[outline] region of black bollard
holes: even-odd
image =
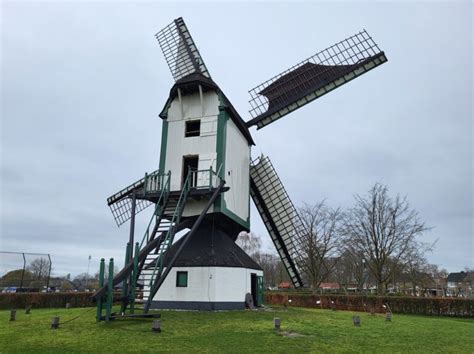
[[[155,332],[159,332],[157,333],[161,332],[161,324],[160,320],[153,320],[152,325],[152,331]]]
[[[16,310],[11,310],[10,315],[10,321],[15,321],[16,319]]]
[[[57,329],[59,326],[60,317],[52,317],[51,328],[53,329]]]
[[[280,330],[281,324],[281,319],[279,318],[274,318],[273,322],[274,324],[274,329],[276,330]]]
[[[30,314],[31,309],[31,305],[28,305],[25,309],[25,314]]]

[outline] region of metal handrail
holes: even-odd
[[[189,170],[185,181],[172,218],[169,229],[166,233],[165,237],[161,244],[158,256],[155,261],[155,265],[149,284],[150,289],[152,288],[156,273],[156,272],[159,267],[158,274],[160,277],[163,267],[163,262],[165,249],[164,249],[163,245],[167,248],[169,247],[174,235],[173,231],[174,227],[179,221],[181,210],[184,206],[189,190],[191,189],[190,182],[194,171]]]
[[[147,227],[145,233],[139,246],[139,249],[141,249],[146,239],[145,244],[149,242],[149,238],[150,228],[152,223],[155,218],[155,216],[159,214],[160,204],[162,203],[164,205],[169,195],[170,189],[171,171],[167,172],[169,173],[163,174],[155,174],[160,176],[161,182],[160,186],[162,186],[160,195],[158,200],[155,205],[155,209]],[[144,185],[144,191],[146,191],[146,185],[148,176],[146,174]],[[164,178],[167,177],[166,182],[165,182]]]

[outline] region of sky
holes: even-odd
[[[363,195],[377,182],[388,185],[391,195],[404,195],[430,229],[420,240],[437,245],[428,256],[430,262],[452,271],[474,266],[473,225],[473,57],[473,4],[469,1],[429,2],[390,2],[236,3],[62,2],[40,3],[3,1],[1,7],[1,90],[0,251],[51,253],[54,275],[76,274],[88,271],[88,256],[91,255],[90,272],[96,272],[101,257],[113,257],[122,263],[128,235],[128,224],[118,229],[106,204],[105,198],[158,167],[162,120],[158,117],[174,81],[153,35],[178,17],[183,17],[213,78],[245,119],[249,119],[248,90],[313,54],[365,28],[389,59],[387,63],[261,130],[251,130],[257,145],[252,150],[252,156],[269,155],[295,206],[325,200],[329,206],[345,208],[353,206],[355,194]],[[276,252],[257,212],[252,205],[251,230],[261,237],[265,251]],[[22,260],[1,254],[0,267],[16,267]],[[137,235],[143,233],[151,209],[137,218]]]

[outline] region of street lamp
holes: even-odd
[[[86,281],[85,288],[87,289],[89,277],[90,264],[91,260],[91,255],[89,255],[88,258],[88,265],[87,272]]]

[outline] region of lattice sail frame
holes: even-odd
[[[145,183],[145,177],[124,188],[118,192],[107,198],[107,203],[118,226],[119,227],[131,218],[132,202],[132,194],[142,191]],[[143,199],[136,199],[135,210],[135,215],[152,205],[153,203]],[[158,175],[159,171],[158,170],[149,174],[147,180],[147,188],[151,189],[150,182],[154,181],[153,177]]]
[[[280,257],[295,287],[298,288],[304,286],[300,267],[304,264],[301,237],[306,232],[302,221],[297,211],[273,166],[269,158],[262,155],[262,156],[252,161],[250,170],[251,182],[251,186],[255,185],[255,189],[251,187],[251,196],[259,212]]]
[[[111,205],[109,205],[110,208],[118,227],[119,227],[126,222],[131,218],[132,198],[128,196],[123,198]],[[136,207],[135,214],[137,214],[152,205],[152,203],[146,200],[137,199],[135,209]]]
[[[252,118],[247,124],[247,126],[257,125],[258,129],[276,120],[298,108],[327,93],[333,89],[341,85],[387,61],[384,52],[382,52],[369,34],[364,30],[321,51],[248,91],[251,97],[249,101],[251,107],[249,111]],[[272,102],[263,94],[270,89],[278,92],[278,97]]]
[[[199,73],[209,78],[211,77],[204,62],[181,16],[155,35],[164,55],[166,61],[173,76],[176,81],[188,75],[195,73]]]

